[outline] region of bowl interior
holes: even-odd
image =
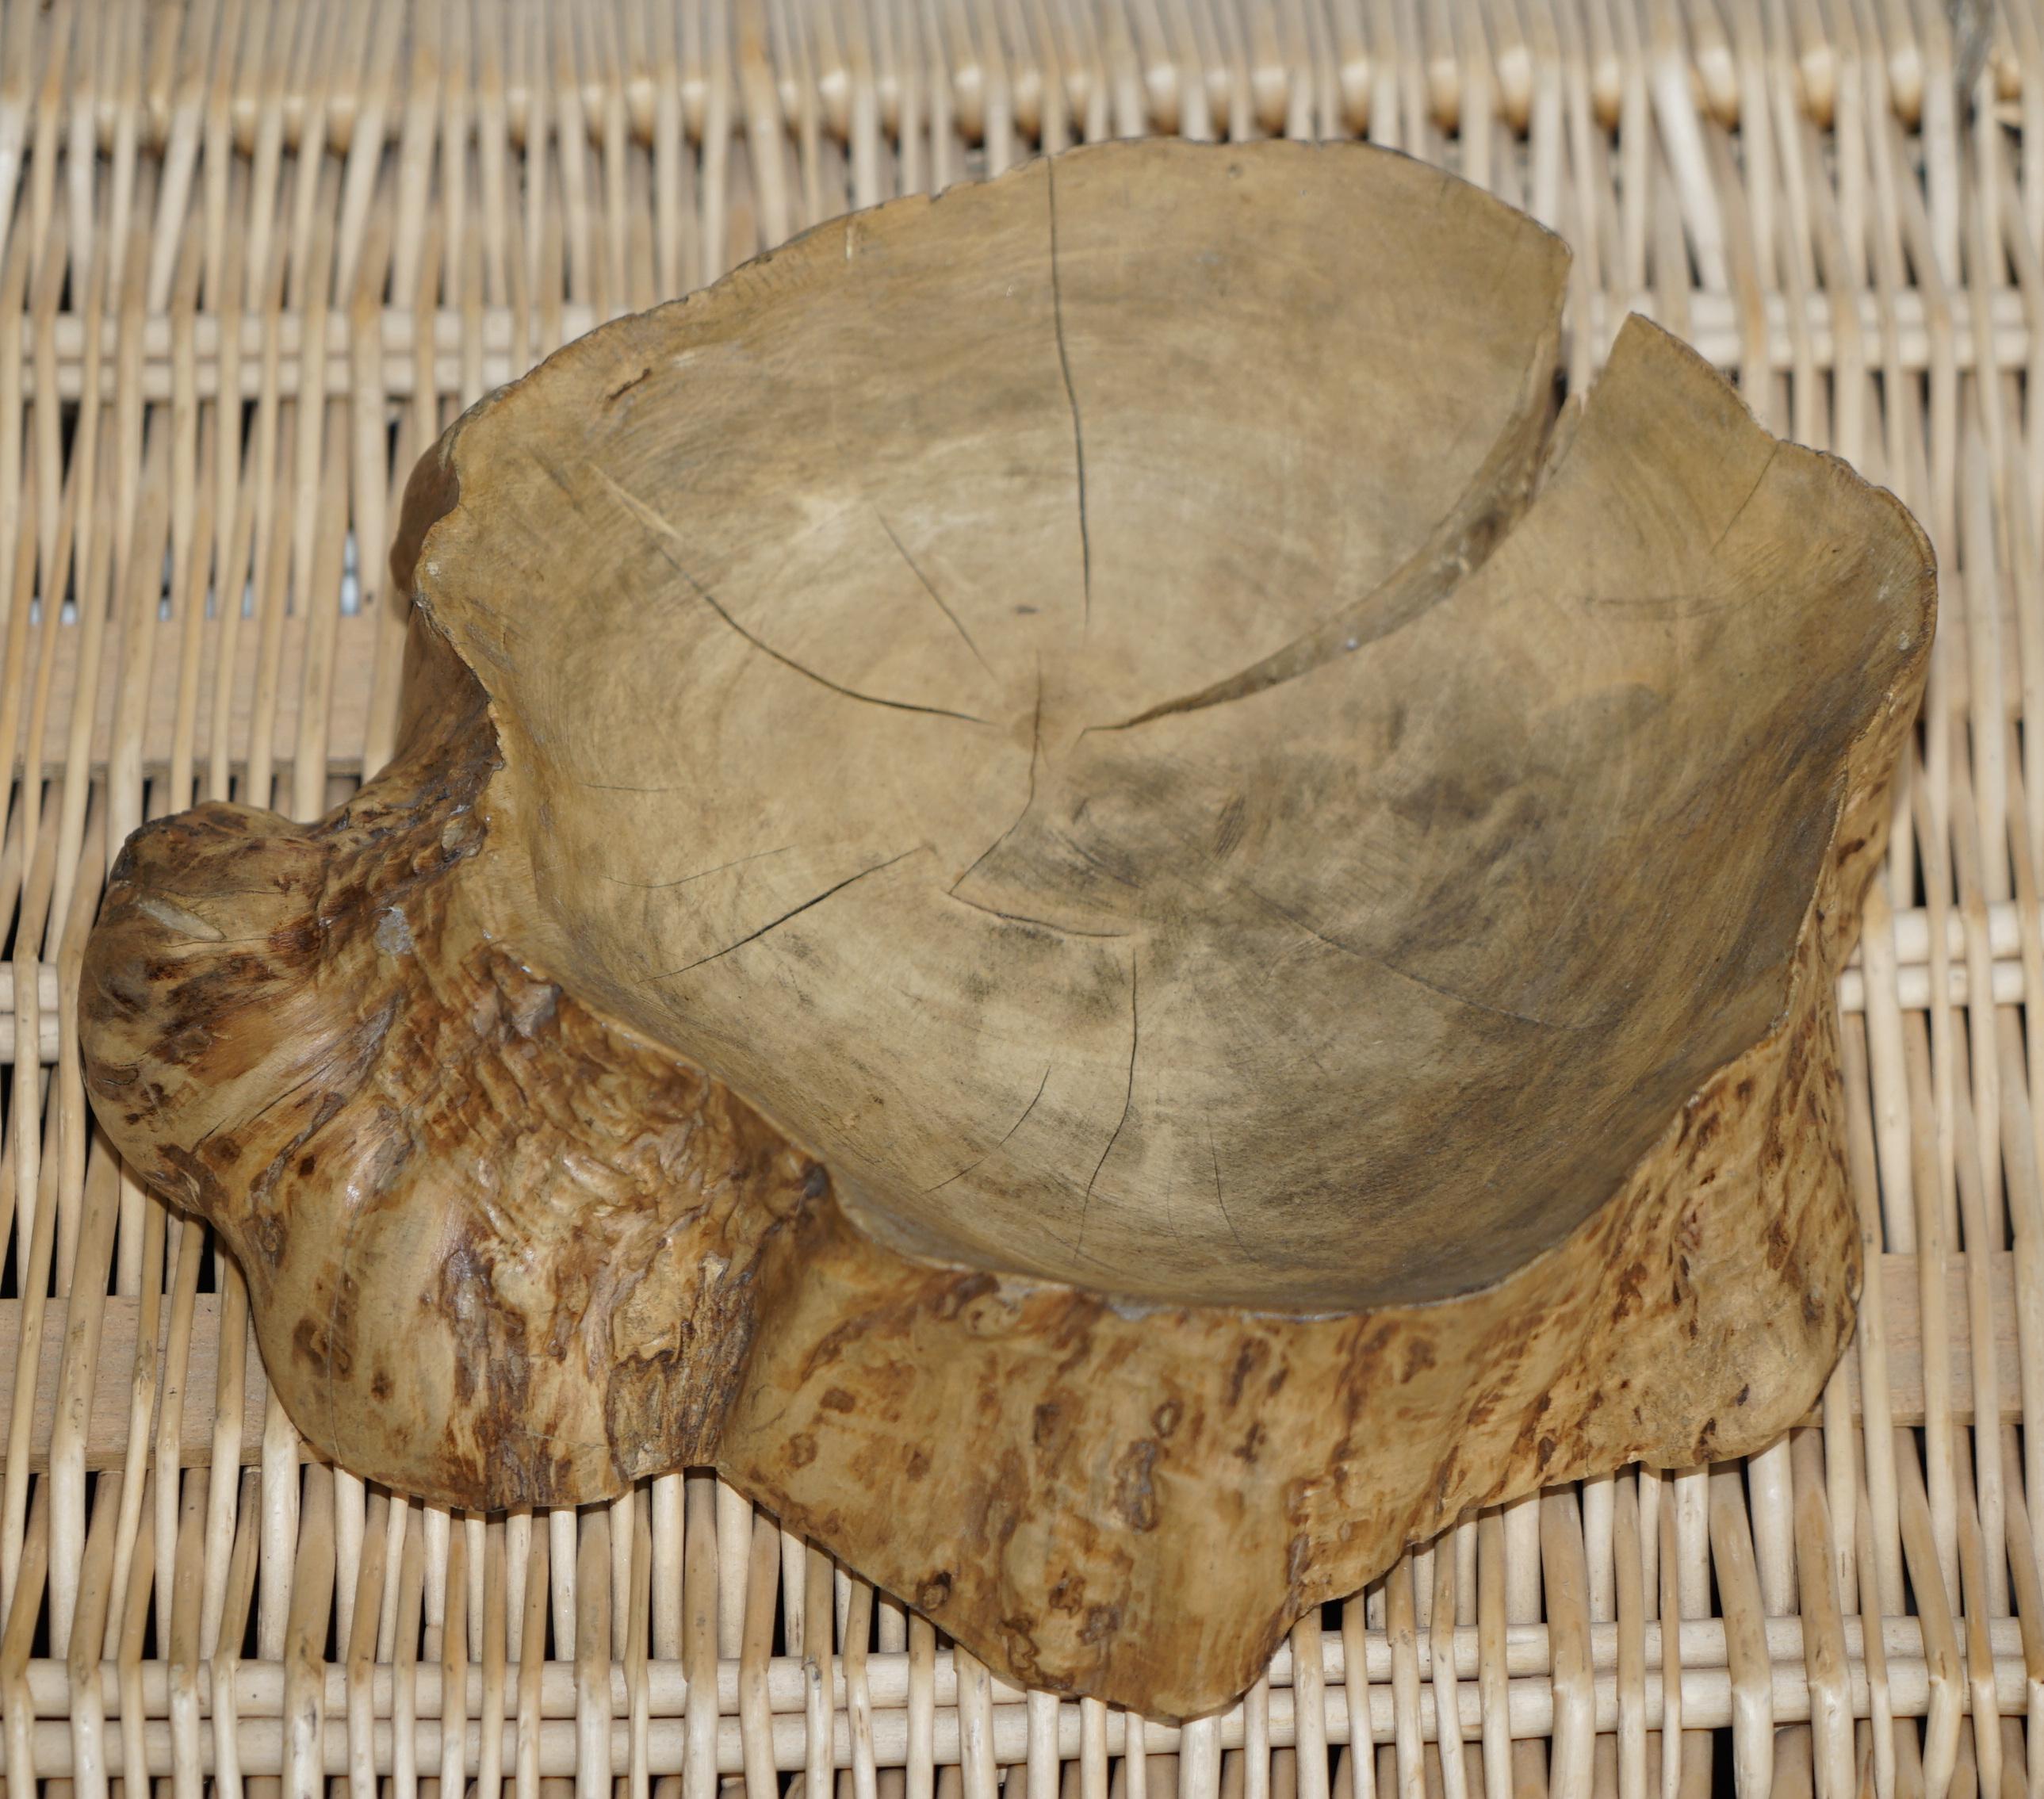
[[[921,1254],[1170,1300],[1316,1309],[1439,1297],[1494,1282],[1583,1220],[1712,1071],[1771,1028],[1838,811],[1842,766],[1921,624],[1914,544],[1901,513],[1835,463],[1774,444],[1709,371],[1650,327],[1629,326],[1537,501],[1525,501],[1548,431],[1565,252],[1535,225],[1431,168],[1358,147],[1105,145],[970,189],[830,225],[687,303],[605,329],[493,403],[457,445],[462,503],[427,541],[422,598],[491,692],[505,761],[492,791],[496,906],[548,968],[626,1023],[710,1067],[825,1162],[866,1226]]]

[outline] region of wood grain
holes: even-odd
[[[318,825],[214,804],[137,832],[113,871],[81,987],[88,1082],[100,1122],[150,1183],[220,1227],[247,1274],[267,1367],[298,1428],[344,1466],[450,1505],[567,1504],[706,1463],[1018,1682],[1190,1717],[1239,1693],[1294,1620],[1470,1509],[1635,1459],[1681,1466],[1749,1452],[1806,1414],[1851,1326],[1859,1230],[1846,1187],[1835,987],[1927,661],[1934,605],[1927,547],[1905,512],[1837,463],[1773,440],[1693,355],[1635,321],[1564,441],[1546,438],[1565,258],[1556,239],[1438,171],[1364,149],[1089,148],[975,189],[847,218],[687,303],[606,327],[466,416],[413,475],[393,568],[417,602],[398,760]]]
[[[129,1402],[140,1301],[115,1295],[105,1302],[100,1354],[85,1436],[86,1466],[94,1470],[119,1466],[127,1448]],[[1919,1270],[1915,1255],[1885,1252],[1882,1258],[1891,1418],[1897,1426],[1914,1428],[1925,1422]],[[218,1301],[203,1294],[196,1301],[181,1449],[183,1466],[205,1466],[210,1461],[219,1331]],[[2003,1420],[2019,1421],[2021,1405],[2014,1305],[2014,1258],[2009,1251],[1992,1251],[1989,1279],[1994,1298],[1991,1329]],[[1975,1424],[1965,1256],[1961,1252],[1948,1257],[1944,1280],[1954,1332],[1949,1352],[1950,1417],[1961,1425]],[[46,1467],[67,1307],[59,1299],[46,1309],[29,1441],[31,1466]],[[21,1326],[21,1302],[0,1300],[0,1430],[10,1417]],[[244,1461],[258,1459],[267,1392],[252,1330],[244,1408]],[[1854,1423],[1864,1418],[1857,1360],[1849,1356],[1841,1365]],[[1814,1410],[1800,1422],[1814,1425],[1819,1415]]]

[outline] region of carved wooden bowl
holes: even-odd
[[[1933,629],[1931,557],[1904,509],[1833,459],[1772,440],[1706,365],[1650,325],[1629,322],[1579,417],[1552,412],[1565,248],[1534,223],[1431,167],[1360,147],[1108,145],[827,225],[687,301],[602,328],[468,413],[414,475],[395,564],[417,603],[402,755],[319,824],[217,804],[142,829],[122,854],[87,958],[83,1037],[98,1114],[144,1178],[219,1227],[247,1274],[270,1377],[312,1443],[365,1476],[466,1507],[592,1501],[652,1472],[707,1463],[1016,1679],[1185,1716],[1244,1688],[1303,1609],[1354,1589],[1466,1509],[1635,1458],[1685,1465],[1754,1449],[1807,1411],[1852,1324],[1858,1251],[1841,1152],[1834,986]]]

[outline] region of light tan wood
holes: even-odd
[[[1835,986],[1931,644],[1930,559],[1908,515],[1838,463],[1771,439],[1704,364],[1650,325],[1627,325],[1578,421],[1548,439],[1566,252],[1533,222],[1435,170],[1361,148],[1102,146],[818,231],[687,304],[617,323],[469,413],[414,475],[393,567],[418,604],[398,762],[317,827],[218,805],[145,828],[125,848],[86,959],[82,1043],[99,1120],[147,1179],[221,1226],[246,1270],[271,1375],[298,1428],[344,1466],[454,1505],[565,1504],[705,1461],[1016,1679],[1184,1717],[1240,1692],[1293,1620],[1468,1509],[1631,1459],[1683,1464],[1749,1451],[1809,1410],[1850,1324],[1858,1236],[1844,1182]],[[993,1779],[966,1719],[968,1792]]]

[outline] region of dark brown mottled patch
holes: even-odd
[[[1145,1438],[1132,1444],[1116,1459],[1114,1470],[1113,1505],[1130,1528],[1141,1533],[1155,1530],[1158,1519],[1158,1505],[1151,1476],[1160,1451],[1157,1442]]]
[[[1268,1358],[1270,1352],[1267,1344],[1260,1338],[1251,1338],[1244,1342],[1237,1353],[1230,1371],[1225,1402],[1230,1409],[1239,1404],[1246,1383]]]
[[[316,1378],[325,1378],[330,1370],[325,1336],[309,1318],[300,1318],[294,1329],[292,1341],[294,1352],[313,1372]]]
[[[1079,1632],[1080,1640],[1089,1646],[1112,1638],[1120,1629],[1122,1613],[1120,1606],[1105,1604],[1096,1604],[1088,1608]]]

